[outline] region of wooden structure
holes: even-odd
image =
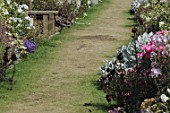
[[[36,17],[38,15],[42,17],[43,24],[42,27],[43,30],[42,31],[43,35],[48,36],[53,35],[54,34],[56,30],[55,29],[55,15],[59,14],[58,13],[58,11],[28,11],[28,15]],[[35,17],[34,19],[36,19]]]

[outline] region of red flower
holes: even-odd
[[[112,102],[111,101],[111,99],[109,95],[105,95],[107,96],[105,97],[108,103]]]
[[[6,63],[10,62],[9,61],[8,56],[6,55],[3,57],[3,61]]]
[[[6,51],[11,48],[8,46],[6,46],[5,49]]]
[[[12,53],[11,57],[12,61],[16,61],[17,59],[16,54],[14,53]]]
[[[6,50],[3,57],[3,61],[6,63],[10,62],[9,61],[8,56],[8,50]]]
[[[132,33],[136,33],[138,31],[137,28],[132,28]]]
[[[117,58],[119,60],[123,60],[123,55],[120,51],[120,53],[118,53]]]

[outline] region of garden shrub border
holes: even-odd
[[[168,29],[167,25],[162,22],[163,20],[159,21],[159,19],[155,21],[157,23],[152,23],[153,21],[151,17],[148,17],[153,14],[147,13],[152,10],[158,14],[160,14],[155,11],[159,11],[155,8],[162,8],[165,12],[169,9],[164,7],[170,6],[170,2],[161,0],[155,1],[155,3],[150,0],[146,1],[136,1],[132,2],[132,11],[129,12],[134,12],[136,20],[139,24],[139,31],[136,27],[132,29],[133,37],[127,46],[123,46],[118,50],[116,54],[111,61],[106,61],[105,65],[101,67],[102,75],[100,81],[99,79],[100,86],[106,94],[106,99],[109,103],[116,100],[117,104],[112,109],[107,112],[111,113],[115,113],[122,112],[133,113],[137,112],[142,113],[159,112],[157,111],[166,112],[170,112],[170,98],[165,95],[170,95],[169,89],[170,85],[169,83],[170,77],[169,71],[170,69],[170,31],[162,29]],[[168,23],[169,17],[164,13],[166,18],[164,18],[166,23]],[[146,19],[143,19],[139,16],[145,13]],[[139,15],[139,11],[142,12]],[[151,10],[146,9],[151,8]],[[158,26],[157,28],[154,26]]]

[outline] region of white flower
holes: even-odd
[[[159,27],[161,27],[166,24],[162,21],[159,22]]]
[[[14,23],[16,23],[18,19],[19,18],[14,18],[12,19]]]
[[[7,4],[10,4],[11,2],[11,0],[6,0]]]
[[[3,12],[4,15],[8,15],[9,13],[7,9],[4,9]]]
[[[91,1],[89,0],[87,2],[88,5],[91,5]]]
[[[30,30],[31,28],[32,27],[28,27],[26,28]]]
[[[26,4],[22,4],[20,7],[26,10],[30,9],[29,8]]]
[[[165,94],[162,94],[161,97],[162,102],[167,102],[169,100],[169,96],[168,98]]]
[[[33,25],[33,19],[31,17],[27,16],[24,18],[29,21],[29,27],[32,27]]]
[[[20,18],[18,18],[18,21],[21,23],[24,21]]]
[[[21,27],[23,25],[19,24],[18,23],[17,27]]]
[[[22,13],[24,11],[20,8],[18,8],[18,13]]]
[[[87,13],[83,13],[83,14],[86,18],[87,14]]]
[[[29,21],[33,19],[32,18],[28,16],[26,16],[25,19]]]
[[[151,20],[150,16],[149,18],[148,16],[146,19],[146,22],[150,22]]]
[[[71,4],[72,2],[72,0],[68,0],[68,3]]]
[[[170,95],[170,89],[168,88],[167,87],[167,91]]]
[[[168,1],[166,0],[160,0],[160,3],[164,3]]]
[[[14,4],[17,8],[18,6],[18,5],[15,1]]]

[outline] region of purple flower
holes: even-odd
[[[25,48],[26,47],[28,52],[34,52],[37,48],[38,47],[36,43],[32,40],[25,40],[24,43]]]

